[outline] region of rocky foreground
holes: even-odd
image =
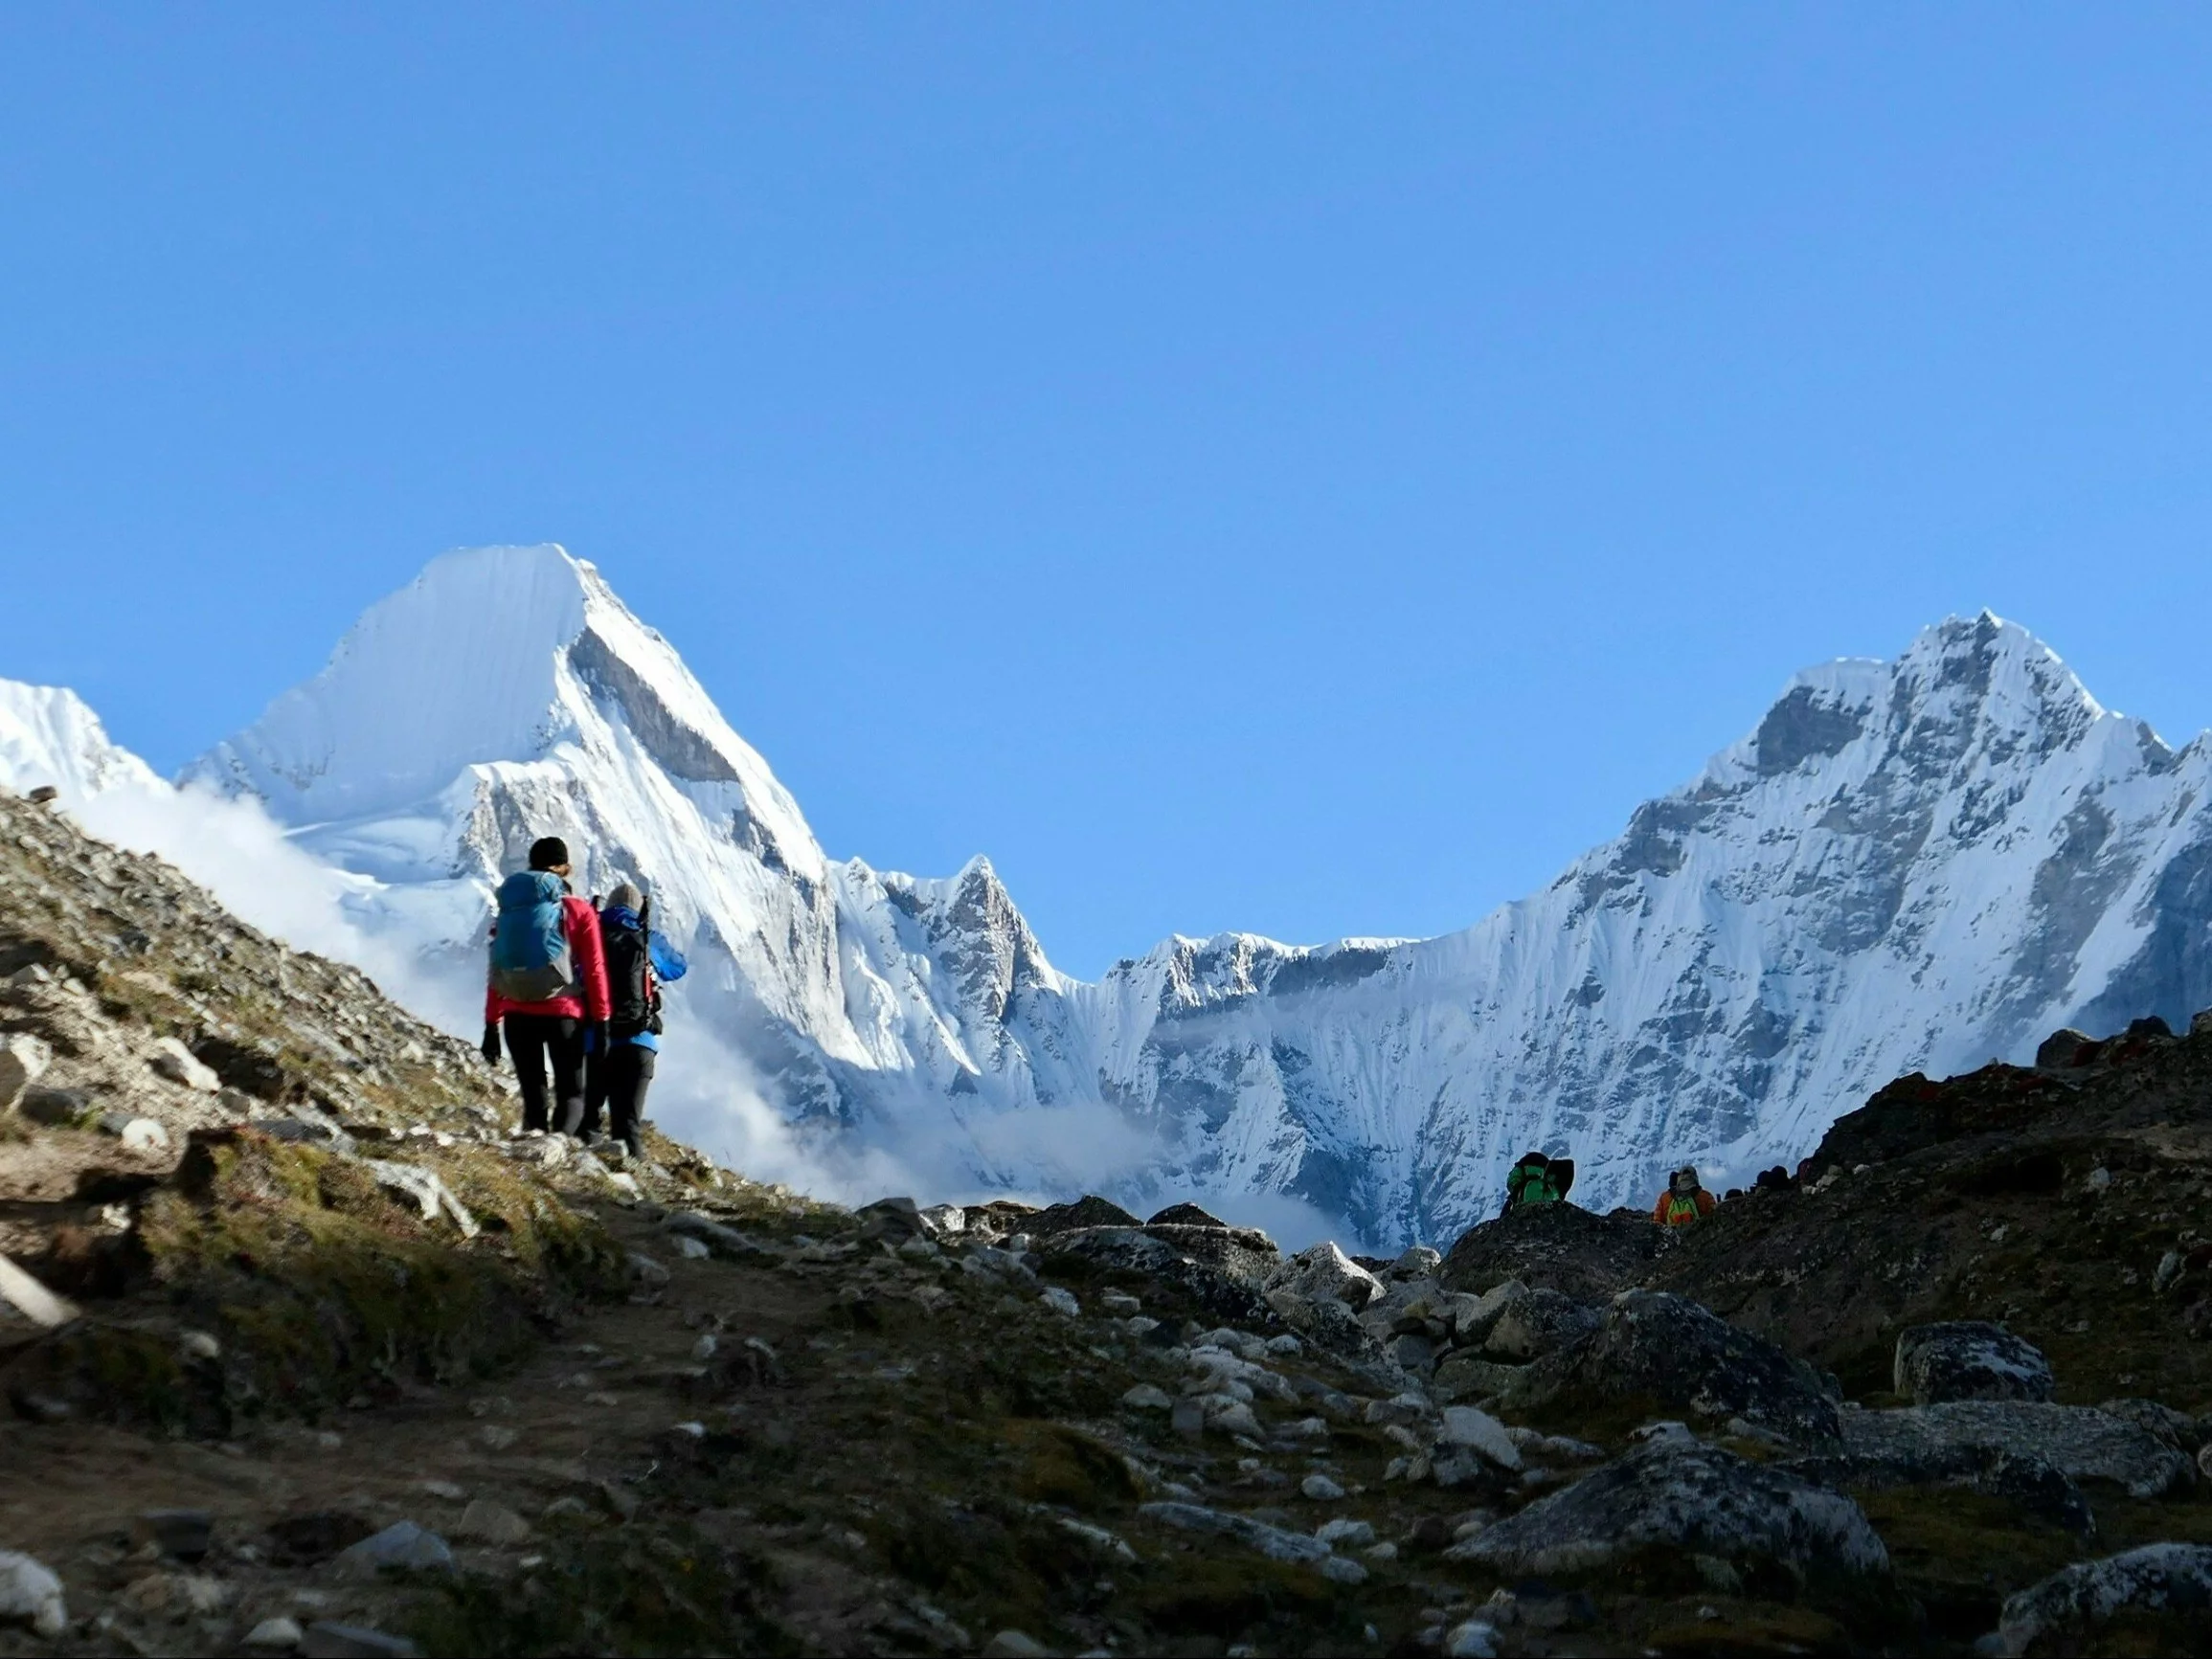
[[[1522,1214],[1388,1262],[1276,1246],[1185,1205],[1144,1221],[1106,1204],[835,1208],[741,1179],[664,1140],[628,1167],[508,1129],[514,1102],[472,1052],[396,1011],[354,972],[289,952],[235,922],[166,866],[99,846],[44,807],[0,796],[0,1652],[1063,1652],[2187,1651],[2212,1640],[2212,1480],[2205,1476],[2212,1246],[2196,1229],[2212,1179],[2212,1035],[2053,1040],[2040,1066],[1897,1084],[1830,1132],[1806,1183],[1737,1197],[1686,1237],[1567,1207]]]

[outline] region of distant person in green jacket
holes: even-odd
[[[1504,1210],[1564,1201],[1574,1178],[1575,1167],[1571,1158],[1552,1158],[1542,1153],[1533,1151],[1526,1154],[1513,1165],[1507,1176]]]

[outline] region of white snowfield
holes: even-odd
[[[455,552],[367,613],[320,674],[188,770],[188,778],[260,799],[304,849],[352,875],[354,914],[381,937],[464,968],[480,947],[491,886],[542,833],[570,841],[582,891],[638,878],[692,958],[678,1027],[713,1034],[732,1055],[729,1105],[696,1094],[669,1128],[709,1147],[756,1095],[824,1154],[881,1150],[942,1197],[964,1191],[1107,1192],[1139,1208],[1192,1195],[1251,1216],[1265,1200],[1300,1199],[1383,1245],[1450,1239],[1497,1208],[1505,1166],[1531,1146],[1578,1158],[1578,1201],[1646,1204],[1670,1167],[1695,1160],[1720,1182],[1808,1154],[1829,1123],[1894,1076],[2022,1058],[2059,1023],[2108,1031],[2153,1011],[2178,1021],[2212,998],[2212,744],[2171,751],[2146,726],[2102,709],[2050,650],[1988,614],[1927,629],[1897,661],[1840,661],[1796,676],[1753,732],[1540,892],[1450,936],[1296,948],[1249,934],[1170,939],[1089,984],[1058,974],[985,860],[936,881],[827,861],[795,802],[660,637],[629,614],[593,568],[551,547]],[[0,701],[0,779],[26,776],[43,731],[84,778],[137,762],[86,749],[82,709],[33,718],[14,686]]]

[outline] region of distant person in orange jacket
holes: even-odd
[[[1654,1220],[1660,1224],[1673,1227],[1693,1224],[1710,1215],[1717,1206],[1714,1197],[1703,1187],[1695,1167],[1686,1166],[1672,1174],[1667,1191],[1661,1195],[1655,1205]]]
[[[586,1032],[595,1032],[603,1050],[611,999],[598,915],[590,903],[570,893],[566,878],[571,870],[568,849],[560,839],[547,836],[530,846],[529,871],[508,876],[497,889],[498,917],[490,938],[483,1054],[494,1065],[500,1058],[502,1027],[521,1086],[524,1132],[553,1130],[572,1135],[579,1133],[585,1110]],[[554,1103],[549,1111],[546,1068],[550,1061]]]

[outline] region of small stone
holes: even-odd
[[[712,1358],[717,1352],[719,1345],[717,1336],[711,1332],[701,1334],[693,1343],[691,1353],[693,1358],[702,1362]]]
[[[418,1488],[428,1495],[451,1502],[463,1501],[467,1495],[465,1490],[457,1483],[441,1479],[432,1478],[418,1481]]]
[[[638,1251],[630,1251],[627,1258],[628,1273],[633,1281],[651,1287],[663,1287],[670,1282],[669,1270],[666,1266],[649,1256]]]
[[[1342,1500],[1346,1494],[1344,1489],[1336,1481],[1324,1474],[1317,1473],[1308,1474],[1300,1484],[1301,1494],[1308,1499],[1319,1502],[1333,1502]]]
[[[1362,1548],[1375,1543],[1375,1530],[1369,1521],[1348,1517],[1338,1517],[1327,1522],[1316,1530],[1316,1537],[1335,1548]]]
[[[16,1552],[0,1550],[0,1623],[26,1624],[40,1637],[51,1641],[61,1636],[68,1624],[61,1580],[34,1557]]]
[[[1396,1542],[1383,1541],[1372,1544],[1362,1552],[1366,1558],[1372,1561],[1383,1562],[1395,1561],[1400,1551]]]
[[[148,1065],[160,1076],[196,1091],[214,1093],[222,1087],[219,1077],[176,1038],[169,1037],[157,1040],[149,1053]]]
[[[298,1623],[287,1617],[279,1616],[259,1622],[246,1636],[243,1645],[250,1648],[270,1651],[287,1651],[297,1648],[303,1641],[303,1630]]]
[[[1198,1399],[1185,1397],[1173,1402],[1170,1427],[1177,1433],[1188,1437],[1196,1437],[1202,1434],[1206,1425],[1206,1408]]]
[[[1121,1396],[1122,1406],[1132,1409],[1149,1411],[1173,1411],[1175,1401],[1156,1384],[1140,1383],[1132,1387]]]
[[[221,1611],[233,1600],[233,1587],[216,1579],[205,1575],[157,1572],[140,1578],[126,1587],[121,1600],[132,1610],[146,1616],[164,1616],[177,1620],[213,1615]]]
[[[711,1257],[711,1252],[708,1245],[697,1239],[686,1236],[676,1236],[671,1241],[672,1247],[679,1258],[687,1260],[703,1260]]]
[[[1081,1312],[1077,1298],[1064,1287],[1052,1286],[1043,1290],[1039,1299],[1043,1304],[1056,1312],[1069,1317],[1074,1317]]]
[[[500,1547],[517,1545],[530,1536],[530,1524],[514,1511],[488,1499],[479,1498],[468,1503],[455,1528],[459,1535]]]
[[[188,1358],[203,1361],[218,1360],[222,1353],[220,1341],[211,1334],[196,1330],[187,1330],[180,1334],[178,1344],[180,1350]]]
[[[1366,1582],[1370,1576],[1367,1568],[1359,1561],[1333,1555],[1318,1562],[1318,1569],[1323,1577],[1334,1582],[1346,1585],[1356,1585]]]
[[[995,1633],[981,1650],[985,1659],[1036,1659],[1052,1651],[1019,1629],[1005,1629]]]
[[[1270,1355],[1280,1356],[1294,1356],[1302,1353],[1302,1345],[1298,1337],[1294,1334],[1284,1333],[1268,1339],[1264,1347]]]

